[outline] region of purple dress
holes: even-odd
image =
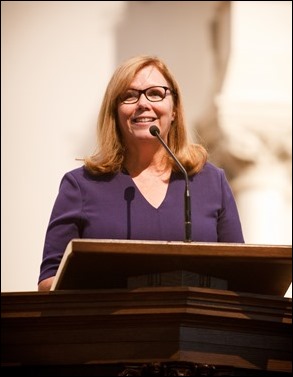
[[[70,240],[78,238],[107,239],[155,240],[170,241],[184,241],[185,231],[184,206],[185,178],[182,173],[172,173],[165,198],[158,208],[154,208],[145,198],[138,189],[129,174],[125,172],[95,176],[88,173],[83,166],[65,174],[61,182],[59,192],[52,211],[45,239],[39,282],[44,279],[55,275],[66,247]],[[192,233],[192,241],[203,242],[225,242],[244,243],[240,220],[233,194],[222,169],[218,168],[210,163],[206,163],[201,172],[189,178],[190,182]]]

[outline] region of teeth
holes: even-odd
[[[153,118],[136,118],[135,121],[138,122],[149,122],[153,120]]]

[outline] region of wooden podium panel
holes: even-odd
[[[52,287],[53,290],[72,289],[94,289],[127,288],[127,281],[129,277],[147,274],[155,274],[180,270],[187,271],[221,279],[226,279],[228,283],[228,290],[243,292],[284,296],[292,280],[292,246],[235,244],[227,243],[196,243],[152,241],[108,240],[77,239],[70,242],[65,252]]]
[[[1,368],[6,377],[12,375],[47,376],[90,376],[138,375],[165,376],[168,366],[179,369],[189,365],[198,369],[191,374],[178,374],[176,375],[213,376],[276,376],[289,376],[292,371],[292,344],[291,337],[292,315],[292,299],[254,294],[240,294],[229,291],[214,290],[205,288],[171,287],[130,289],[124,289],[10,293],[2,293],[1,348]],[[161,374],[121,374],[130,369],[150,367],[155,365],[161,366]]]

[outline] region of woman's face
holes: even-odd
[[[148,66],[139,71],[130,85],[128,90],[122,94],[121,101],[118,105],[118,118],[119,126],[126,144],[133,141],[156,139],[149,132],[150,126],[155,125],[160,129],[160,134],[166,141],[171,124],[175,117],[173,99],[171,91],[166,89],[166,95],[164,99],[157,102],[153,102],[146,98],[146,94],[133,91],[130,89],[140,90],[144,90],[148,88],[159,86],[169,87],[169,85],[164,77],[156,67]],[[159,88],[152,88],[147,93],[150,99],[160,99],[161,95],[165,96],[165,89]],[[136,99],[140,93],[139,100],[135,103],[125,103],[122,101],[131,102]]]

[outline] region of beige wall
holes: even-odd
[[[125,58],[138,53],[157,54],[166,60],[181,84],[186,105],[186,114],[190,129],[196,125],[209,104],[215,83],[216,75],[212,27],[220,2],[176,2],[147,2],[143,1],[127,2],[122,1],[102,2],[76,1],[62,2],[19,2],[1,1],[2,43],[2,222],[1,291],[36,291],[45,233],[53,203],[57,193],[60,180],[65,172],[80,165],[74,159],[90,152],[93,146],[96,119],[104,90],[109,78],[117,64]]]
[[[64,172],[80,165],[75,160],[91,149],[99,103],[108,80],[115,66],[115,34],[113,30],[124,7],[123,2],[5,2],[1,3],[2,13],[2,192],[2,291],[36,290],[45,232],[60,180]]]

